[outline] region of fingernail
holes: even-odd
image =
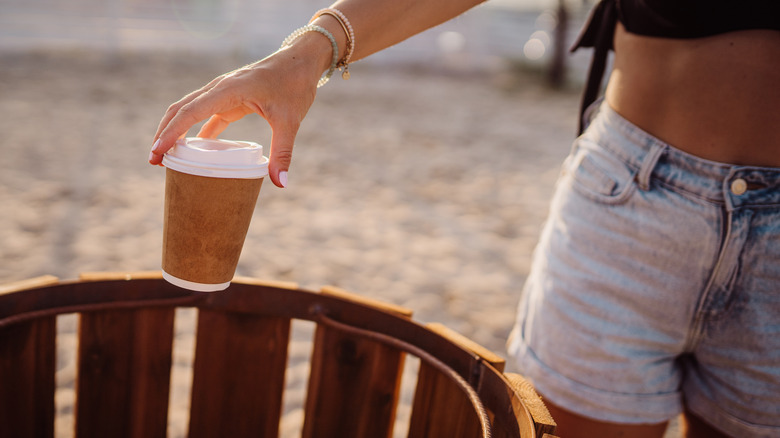
[[[152,152],[157,152],[157,148],[159,147],[161,140],[159,137],[155,142],[152,148]]]
[[[278,177],[279,181],[282,186],[283,187],[287,187],[288,179],[288,171],[280,171],[278,175]]]
[[[151,163],[155,156],[154,152],[150,152],[149,155],[149,162]]]

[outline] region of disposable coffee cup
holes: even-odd
[[[264,157],[262,145],[250,142],[199,138],[180,139],[165,155],[162,162],[166,171],[162,265],[163,277],[173,285],[192,290],[206,292],[225,290],[234,276],[263,179],[268,173],[268,159]]]

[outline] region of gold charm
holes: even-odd
[[[345,68],[342,74],[342,78],[345,80],[348,80],[350,78],[350,74],[348,70],[348,69]]]

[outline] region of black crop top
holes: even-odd
[[[612,49],[615,26],[619,20],[628,32],[645,36],[683,39],[705,37],[738,30],[759,29],[780,30],[780,0],[749,0],[740,2],[721,0],[601,0],[593,9],[584,27],[571,50],[573,51],[581,47],[594,47],[594,53],[581,107],[581,117],[585,110],[598,96],[605,69],[608,52]],[[583,129],[582,119],[580,125],[580,133]]]

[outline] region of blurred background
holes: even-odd
[[[492,0],[451,21],[350,66],[350,81],[335,77],[321,89],[298,134],[289,187],[282,190],[265,181],[238,269],[238,275],[295,282],[313,290],[327,284],[410,308],[419,322],[440,322],[502,355],[535,243],[541,230],[557,175],[576,133],[579,92],[590,53],[565,54],[592,4],[578,0]],[[316,10],[330,5],[326,0],[0,0],[0,284],[47,274],[70,280],[87,271],[160,270],[164,169],[146,164],[155,129],[167,106],[217,76],[273,52],[291,31],[305,24]],[[57,384],[57,437],[72,436],[77,320],[67,315],[59,319]],[[169,431],[171,437],[185,436],[194,312],[178,314]],[[282,436],[297,436],[306,381],[311,325],[294,325]],[[271,131],[257,115],[233,124],[222,137],[269,145]],[[404,380],[397,436],[402,436],[414,382]],[[407,360],[412,377],[416,362]]]
[[[64,48],[93,49],[114,53],[124,50],[186,50],[239,54],[253,60],[272,52],[283,38],[304,22],[319,8],[329,3],[318,0],[80,0],[67,2],[62,0],[1,0],[0,5],[0,50],[18,50]],[[433,60],[447,63],[451,68],[460,63],[474,64],[473,68],[495,68],[502,57],[532,64],[553,66],[556,49],[568,48],[593,0],[490,0],[460,17],[371,58],[368,63],[429,63]],[[579,67],[588,55],[580,54],[565,61]]]
[[[581,0],[492,0],[455,19],[353,65],[349,82],[336,77],[322,89],[299,133],[289,190],[281,191],[266,182],[238,273],[298,282],[316,287],[326,283],[406,303],[397,290],[404,290],[411,297],[430,285],[438,298],[454,284],[481,284],[480,288],[494,290],[512,309],[527,268],[533,243],[541,225],[558,168],[575,134],[577,102],[589,51],[570,56],[566,53],[591,5]],[[145,163],[156,127],[167,106],[214,77],[273,52],[287,35],[329,2],[321,0],[0,0],[0,206],[0,283],[46,274],[70,279],[85,270],[159,270],[163,171]],[[230,127],[222,137],[269,144],[271,131],[259,117],[248,117]],[[487,336],[495,347],[503,340],[505,327]]]

